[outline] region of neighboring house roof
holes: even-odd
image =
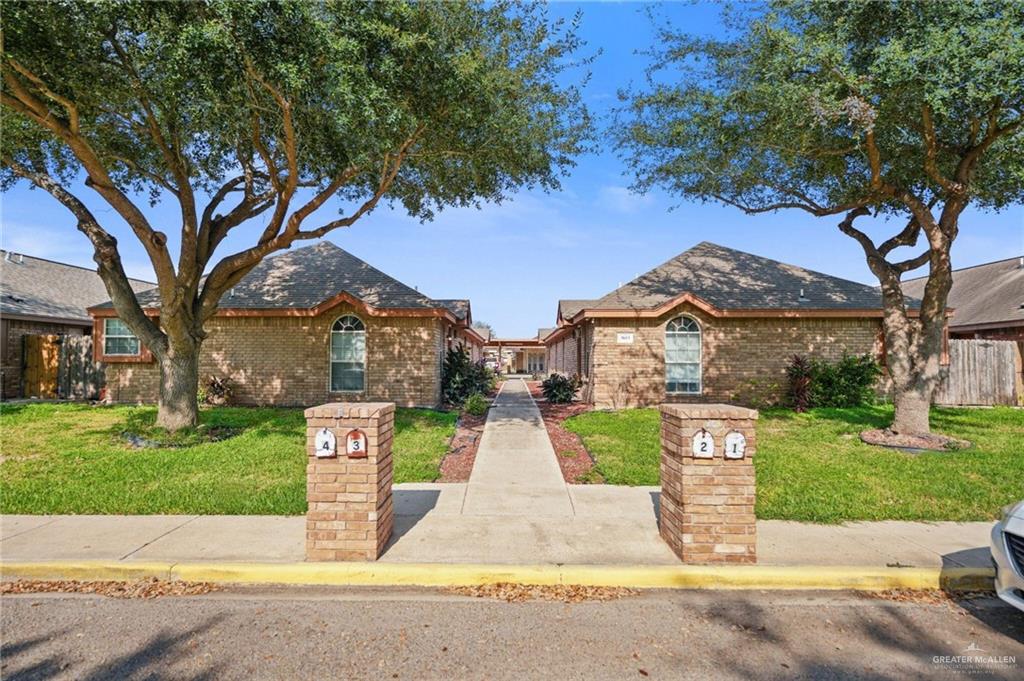
[[[588,307],[593,307],[597,301],[594,299],[563,299],[558,301],[558,316],[562,319],[569,319],[576,315],[581,310]]]
[[[1,250],[2,256],[0,260],[0,314],[7,316],[20,316],[38,318],[49,318],[72,322],[92,323],[87,309],[110,298],[98,272],[87,268]],[[129,279],[130,285],[137,292],[153,288],[156,284],[136,279]]]
[[[439,303],[450,310],[459,320],[466,321],[470,315],[470,301],[467,299],[435,299],[435,302]]]
[[[221,310],[312,310],[345,294],[374,309],[428,310],[445,310],[455,315],[447,303],[465,303],[465,313],[469,311],[468,301],[443,301],[435,300],[404,284],[330,242],[325,241],[301,248],[265,259],[222,297],[219,306]],[[145,307],[159,307],[159,297],[155,291],[139,296],[139,302]],[[96,308],[109,308],[113,305],[108,301]]]
[[[486,342],[490,340],[492,335],[492,331],[488,327],[474,326],[470,327]]]
[[[947,306],[956,310],[950,321],[950,329],[980,326],[995,327],[1024,325],[1024,257],[1016,257],[953,271],[953,284],[948,297]],[[903,281],[903,290],[906,295],[922,297],[927,277]]]
[[[674,301],[684,294],[689,294],[720,310],[849,310],[880,309],[882,305],[881,294],[877,288],[813,271],[707,242],[703,242],[584,307],[589,310],[645,310],[658,308]]]
[[[557,329],[553,327],[551,328],[542,328],[538,329],[537,336],[537,340],[543,340],[549,335]]]

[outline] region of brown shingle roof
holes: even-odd
[[[720,309],[768,310],[785,309],[879,309],[882,304],[880,291],[876,288],[706,242],[702,242],[594,302],[586,309],[652,309],[668,303],[685,293],[690,293]]]
[[[0,289],[0,313],[7,315],[20,315],[51,318],[89,323],[91,319],[86,309],[107,300],[109,296],[99,275],[94,270],[0,250]],[[129,278],[132,288],[137,292],[155,287],[153,283]]]
[[[558,314],[564,319],[568,319],[574,316],[581,310],[588,307],[592,307],[597,301],[594,299],[563,299],[558,301]]]
[[[467,299],[435,299],[435,302],[440,304],[450,310],[456,318],[462,321],[466,321],[470,314],[470,301]]]
[[[950,329],[967,326],[1000,324],[1015,325],[1024,324],[1024,267],[1021,263],[1022,258],[1017,257],[953,271],[953,287],[949,294],[947,306],[956,309],[950,321]],[[920,297],[923,293],[927,277],[903,281],[903,290],[906,295]]]
[[[537,340],[543,340],[549,335],[557,329],[552,327],[550,328],[542,328],[538,329],[537,336]]]
[[[265,259],[221,298],[220,307],[231,309],[310,309],[343,293],[347,293],[372,307],[384,309],[434,309],[447,307],[443,301],[434,300],[377,269],[330,242],[325,241]],[[145,307],[159,306],[159,296],[154,291],[139,296],[139,302]],[[111,307],[109,302],[99,307]]]

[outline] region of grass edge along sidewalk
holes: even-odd
[[[829,523],[863,520],[967,521],[996,519],[1001,507],[1019,500],[1024,486],[1024,466],[1020,466],[1020,443],[1024,441],[1024,410],[1005,407],[980,409],[958,408],[932,408],[932,425],[938,432],[969,440],[975,446],[958,452],[910,453],[866,445],[857,438],[861,429],[883,427],[891,420],[891,406],[876,406],[851,409],[817,409],[801,414],[781,409],[762,410],[757,426],[757,454],[754,459],[757,481],[757,518]],[[596,461],[595,470],[610,484],[659,485],[659,415],[657,409],[631,409],[619,411],[592,411],[565,420],[565,428],[578,434]]]
[[[155,406],[94,406],[82,403],[17,403],[0,405],[0,431],[3,435],[0,512],[8,514],[104,514],[295,515],[306,513],[306,481],[305,422],[302,409],[235,407],[203,408],[200,429],[172,436],[154,427]],[[396,483],[434,481],[440,474],[440,466],[454,432],[457,413],[399,407],[396,411],[394,450]],[[132,446],[129,436],[144,444],[161,444],[157,447]]]
[[[498,583],[538,585],[568,584],[572,585],[641,588],[719,589],[836,590],[883,591],[893,589],[960,591],[991,591],[994,572],[992,568],[915,568],[820,566],[714,566],[692,565],[668,566],[527,565],[418,564],[408,563],[268,563],[68,562],[0,563],[0,575],[3,579],[110,580],[132,580],[153,577],[161,579],[230,584],[277,584],[359,586],[468,586]]]

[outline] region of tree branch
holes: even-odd
[[[116,239],[102,228],[84,204],[49,175],[32,170],[5,155],[1,160],[14,172],[50,194],[62,204],[78,219],[77,228],[88,237],[94,248],[94,260],[98,266],[98,273],[103,281],[119,316],[149,349],[159,355],[166,351],[167,337],[152,319],[147,316],[139,304],[123,267],[117,247]]]

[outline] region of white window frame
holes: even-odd
[[[328,382],[327,389],[330,394],[362,394],[366,392],[367,376],[367,361],[366,342],[367,326],[360,316],[352,314],[343,314],[334,320],[330,326],[328,342]],[[335,390],[333,386],[333,369],[336,362],[333,358],[333,338],[335,334],[353,334],[360,333],[364,336],[362,366],[362,387],[357,390]],[[357,321],[361,326],[362,330],[346,331],[335,331],[334,326],[340,321],[349,317]]]
[[[140,356],[142,352],[142,346],[141,342],[135,334],[131,332],[120,318],[114,317],[104,318],[103,329],[103,356],[135,357]],[[135,340],[137,344],[137,348],[136,352],[112,352],[108,351],[107,341],[112,338],[129,338]],[[109,328],[109,324],[114,321],[119,322],[125,326],[127,333],[123,333],[111,334]]]
[[[665,350],[664,354],[665,364],[665,383],[666,393],[670,395],[701,395],[703,391],[703,330],[699,320],[689,315],[678,315],[667,322],[665,329]],[[697,367],[697,387],[696,391],[688,390],[669,390],[669,363],[667,358],[668,352],[668,340],[670,335],[689,336],[696,336],[697,340],[698,359],[696,363]],[[696,331],[669,331],[669,325],[680,320],[687,320],[692,322],[696,328]],[[689,365],[695,364],[692,362],[681,362],[672,364]]]

